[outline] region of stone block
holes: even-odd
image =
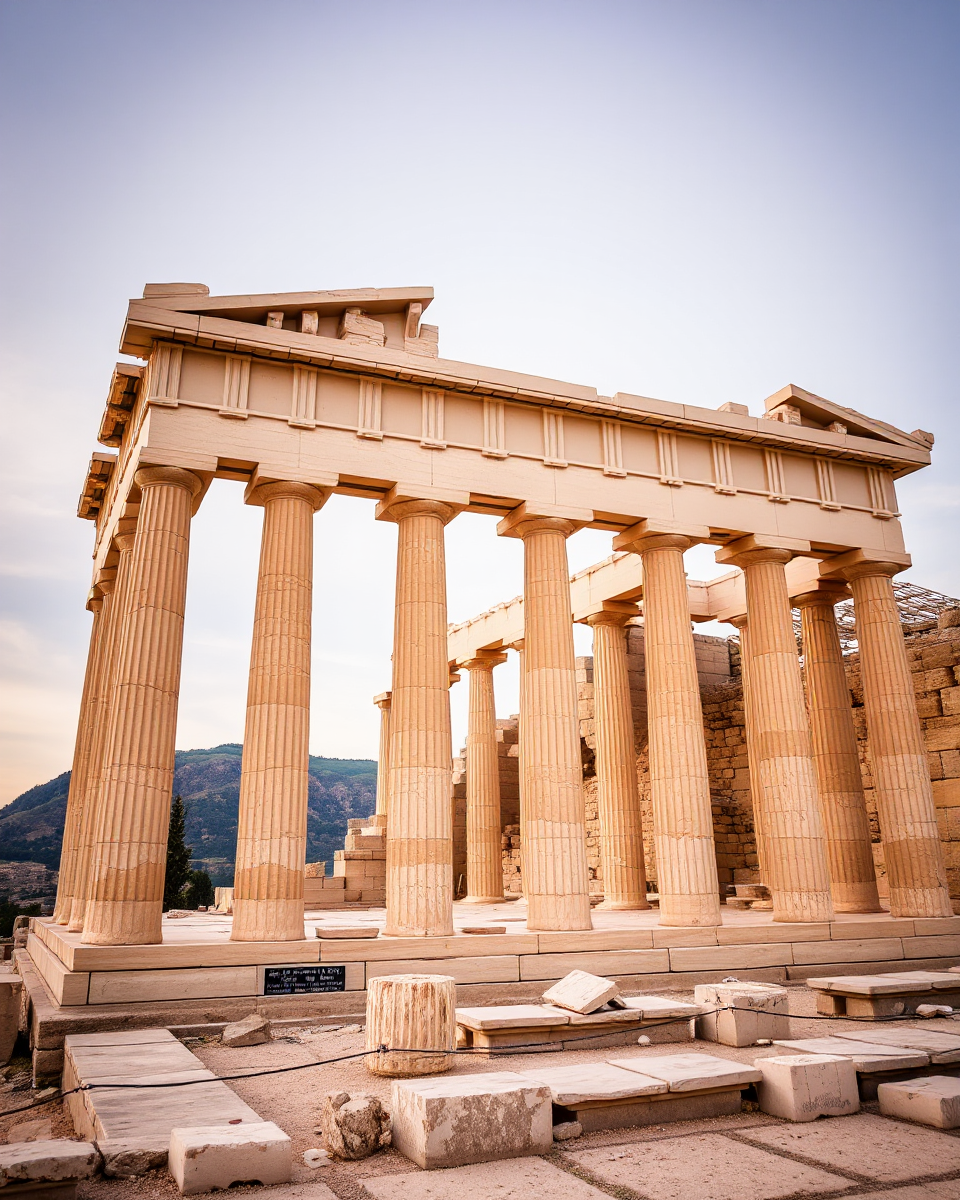
[[[103,1160],[103,1174],[108,1177],[121,1177],[140,1176],[151,1170],[164,1167],[167,1163],[170,1139],[169,1134],[142,1134],[133,1138],[98,1138],[96,1144]]]
[[[707,1089],[744,1086],[761,1080],[761,1072],[754,1067],[703,1053],[688,1053],[684,1054],[661,1056],[639,1056],[606,1060],[613,1066],[640,1073],[667,1082],[670,1092],[701,1091]]]
[[[878,1097],[881,1113],[886,1116],[892,1116],[943,1129],[952,1129],[960,1127],[960,1079],[946,1076],[928,1076],[920,1078],[898,1082],[881,1083],[878,1088]]]
[[[18,1035],[22,981],[20,976],[10,973],[0,974],[0,1067],[9,1062]]]
[[[93,1143],[54,1139],[50,1140],[14,1143],[0,1145],[0,1187],[24,1183],[71,1181],[92,1177],[100,1165],[100,1156]]]
[[[262,1044],[271,1040],[271,1021],[260,1014],[252,1013],[240,1021],[227,1025],[222,1034],[222,1044],[231,1047],[242,1047]]]
[[[553,1145],[551,1093],[549,1087],[512,1072],[495,1072],[486,1074],[394,1081],[391,1102],[393,1145],[423,1169],[455,1166],[546,1153]]]
[[[290,1180],[292,1168],[292,1148],[290,1138],[272,1122],[172,1129],[170,1140],[168,1167],[183,1196],[228,1188],[235,1184],[257,1181],[262,1185],[286,1183]]]
[[[841,1116],[857,1112],[860,1107],[856,1070],[851,1060],[836,1055],[822,1054],[800,1054],[755,1060],[755,1065],[764,1076],[757,1087],[761,1111],[795,1122],[813,1121],[820,1116]]]
[[[593,1013],[619,994],[619,988],[612,980],[596,976],[580,970],[574,970],[543,994],[543,999],[547,1002],[580,1014]]]
[[[788,995],[786,989],[770,984],[745,982],[734,984],[708,984],[695,986],[695,999],[706,1011],[696,1020],[696,1036],[704,1040],[739,1047],[754,1045],[761,1038],[771,1039],[790,1036]]]

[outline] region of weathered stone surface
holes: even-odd
[[[960,1128],[960,1079],[946,1076],[929,1076],[907,1081],[883,1083],[877,1087],[881,1113],[886,1116],[898,1117],[943,1129]]]
[[[224,1046],[239,1047],[258,1045],[271,1040],[272,1036],[272,1028],[270,1020],[258,1013],[252,1013],[240,1021],[228,1025],[224,1030],[222,1036],[222,1042]]]
[[[573,1175],[538,1158],[521,1158],[498,1162],[484,1163],[428,1173],[393,1174],[371,1179],[364,1179],[364,1189],[377,1200],[396,1200],[399,1196],[407,1200],[540,1200],[546,1196],[551,1200],[609,1200],[608,1195]]]
[[[93,1143],[51,1139],[50,1140],[0,1145],[0,1186],[24,1182],[51,1182],[84,1179],[94,1175],[99,1166],[100,1156]]]
[[[35,1120],[22,1121],[10,1126],[6,1133],[6,1141],[10,1143],[44,1141],[53,1140],[52,1119],[37,1119]]]
[[[543,1153],[553,1145],[551,1089],[512,1071],[436,1079],[394,1082],[391,1100],[393,1143],[402,1153],[423,1168],[447,1167]]]
[[[760,1071],[753,1067],[701,1053],[660,1056],[638,1056],[608,1060],[610,1065],[659,1079],[667,1083],[671,1092],[694,1091],[727,1086],[744,1085],[759,1081],[762,1077]]]
[[[580,1136],[583,1132],[583,1127],[578,1121],[566,1121],[553,1126],[553,1133],[554,1141],[566,1141]]]
[[[377,1097],[366,1095],[351,1097],[346,1091],[325,1096],[321,1106],[321,1128],[326,1147],[336,1157],[348,1160],[358,1160],[368,1157],[390,1141],[390,1117]]]
[[[256,1181],[264,1185],[284,1183],[290,1179],[292,1164],[292,1150],[290,1138],[272,1121],[246,1124],[173,1129],[171,1134],[168,1167],[182,1194],[191,1195],[229,1187],[234,1184]]]
[[[398,974],[375,977],[368,981],[366,1013],[366,1048],[372,1052],[363,1061],[372,1074],[396,1077],[424,1076],[448,1070],[452,1064],[451,1056],[445,1052],[453,1049],[456,1043],[456,983],[450,975]]]
[[[708,984],[695,986],[695,1001],[707,1010],[721,1010],[704,1012],[696,1021],[696,1036],[704,1040],[739,1047],[753,1045],[761,1038],[773,1039],[790,1036],[788,996],[785,988],[763,983],[739,982],[735,984]]]
[[[916,1178],[918,1174],[945,1174],[960,1170],[960,1140],[870,1114],[860,1113],[843,1120],[744,1129],[738,1135],[753,1143],[800,1156],[829,1168],[854,1172],[872,1181],[891,1183]]]
[[[96,1144],[103,1160],[103,1172],[105,1176],[125,1177],[142,1175],[151,1170],[165,1166],[168,1158],[169,1144],[169,1135],[152,1136],[142,1134],[138,1137],[126,1139],[98,1139]]]
[[[521,1073],[529,1079],[549,1087],[554,1103],[563,1106],[572,1106],[593,1101],[608,1101],[669,1092],[668,1085],[665,1081],[606,1063],[584,1063],[573,1065],[529,1070]]]
[[[317,926],[315,930],[317,938],[325,940],[366,938],[377,938],[380,930],[377,926],[336,927],[332,926],[328,927]]]
[[[457,1023],[473,1030],[494,1030],[498,1029],[547,1027],[570,1024],[571,1012],[547,1005],[541,1005],[519,1004],[521,1005],[496,1005],[473,1008],[457,1008],[456,1013]]]
[[[773,1200],[798,1193],[829,1193],[846,1188],[848,1181],[813,1167],[794,1162],[714,1133],[692,1138],[670,1138],[637,1145],[617,1147],[614,1155],[609,1148],[572,1152],[571,1159],[610,1186],[633,1189],[651,1200],[677,1200],[682,1197],[716,1200]]]
[[[850,1037],[829,1037],[791,1040],[785,1039],[774,1040],[776,1045],[801,1053],[837,1055],[851,1059],[858,1072],[870,1072],[916,1068],[928,1065],[930,1056],[921,1051],[914,1051],[907,1048],[855,1040]]]
[[[0,1066],[5,1065],[10,1060],[18,1032],[20,1010],[22,981],[19,975],[3,971],[0,975]]]
[[[762,1073],[763,1078],[757,1086],[760,1107],[764,1112],[796,1122],[812,1121],[821,1116],[838,1116],[856,1113],[860,1107],[856,1070],[851,1060],[833,1055],[813,1054],[756,1059],[755,1065]]]
[[[855,1030],[851,1030],[844,1035],[848,1040],[863,1041],[878,1045],[907,1048],[929,1054],[931,1063],[944,1064],[960,1062],[960,1037],[936,1030],[914,1028],[898,1023],[893,1029],[878,1029],[874,1028],[859,1034]]]
[[[619,986],[612,981],[578,970],[574,970],[543,994],[543,998],[546,1002],[577,1013],[586,1014],[594,1012],[619,994]]]

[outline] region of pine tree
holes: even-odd
[[[214,904],[215,894],[213,885],[208,873],[203,870],[191,870],[189,874],[189,879],[183,894],[183,906],[191,910],[203,907],[209,907]]]
[[[190,863],[192,848],[185,845],[185,807],[179,794],[173,799],[168,836],[163,902],[163,911],[177,906],[180,901],[180,895],[191,876]]]

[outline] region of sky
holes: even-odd
[[[218,294],[431,284],[437,296],[425,319],[440,326],[440,355],[709,408],[734,400],[761,414],[764,398],[789,382],[902,427],[935,432],[934,465],[898,485],[913,581],[959,597],[960,442],[956,409],[960,5],[952,0],[638,0],[332,4],[321,0],[5,0],[0,6],[0,217],[0,399],[3,440],[0,644],[0,804],[70,767],[87,643],[92,526],[74,515],[107,391],[126,305],[149,282],[197,280]],[[373,502],[335,496],[316,517],[312,754],[376,758],[378,714],[370,698],[389,686],[396,528],[373,520]],[[215,481],[193,523],[177,747],[187,749],[241,741],[261,512],[243,505],[240,484]],[[461,620],[522,591],[521,544],[495,536],[495,518],[464,514],[447,527],[449,619]],[[571,570],[609,555],[610,534],[586,530],[569,540]],[[499,715],[517,711],[516,663],[496,673]],[[452,689],[454,747],[463,744],[467,681]],[[709,547],[688,553],[690,576],[718,574]],[[589,653],[589,630],[577,628],[578,653]]]

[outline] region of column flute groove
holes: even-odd
[[[142,467],[134,476],[143,496],[129,571],[129,593],[122,612],[115,685],[108,722],[97,816],[97,842],[83,935],[84,943],[104,945],[149,944],[161,942],[161,914],[172,785],[191,510],[202,483],[196,475],[180,468]]]
[[[461,664],[469,671],[469,712],[466,745],[466,823],[467,903],[495,903],[503,900],[503,882],[499,766],[493,672],[496,666],[506,661],[506,654],[482,654]]]
[[[627,664],[626,625],[640,610],[630,604],[631,612],[605,610],[586,619],[593,629],[594,701],[596,740],[596,765],[601,868],[605,896],[599,909],[620,910],[647,909],[645,868],[633,720]]]
[[[232,941],[296,941],[304,938],[303,893],[308,798],[310,673],[313,553],[313,517],[330,493],[300,482],[280,481],[258,485],[248,494],[248,503],[263,506],[264,512],[249,678],[240,793]]]
[[[924,741],[891,576],[903,568],[895,563],[862,563],[844,571],[853,592],[863,683],[864,703],[886,869],[889,881],[891,915],[899,917],[936,917],[953,915]]]

